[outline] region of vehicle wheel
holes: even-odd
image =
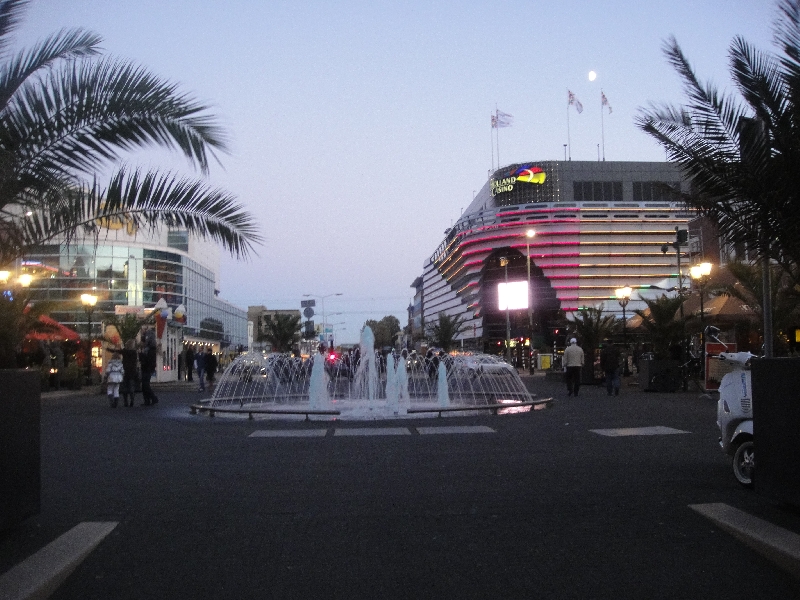
[[[753,487],[753,477],[755,468],[754,455],[754,445],[752,440],[748,440],[743,442],[737,447],[733,456],[732,463],[734,474],[741,485],[749,488]]]

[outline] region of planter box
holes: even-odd
[[[778,502],[800,506],[800,359],[796,358],[753,359],[751,368],[754,440],[756,453],[754,484],[756,492]]]
[[[662,392],[676,392],[681,388],[682,380],[678,361],[669,359],[659,359],[655,360],[639,360],[639,380],[641,388],[645,391]]]
[[[38,370],[3,370],[0,374],[4,383],[0,388],[0,531],[7,529],[40,512],[41,504],[41,448],[40,444],[41,376]]]

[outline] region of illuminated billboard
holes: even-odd
[[[556,163],[524,163],[507,166],[494,172],[490,180],[490,193],[494,198],[497,206],[535,202],[554,201],[554,182],[558,177],[556,170]]]
[[[503,282],[498,284],[498,308],[502,311],[509,310],[528,309],[528,285],[527,281],[513,281],[507,283]]]

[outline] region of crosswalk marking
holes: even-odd
[[[403,427],[394,427],[392,428],[339,428],[335,429],[334,434],[336,436],[383,436],[406,435],[411,435],[410,429]]]
[[[448,434],[471,433],[494,433],[497,431],[492,428],[487,426],[441,426],[439,427],[417,427],[417,431],[422,435],[435,434]]]
[[[249,437],[282,437],[280,438],[291,437],[307,438],[310,437],[324,437],[327,433],[327,429],[295,429],[291,430],[258,430],[252,433]]]
[[[668,435],[681,434],[688,434],[690,432],[663,426],[653,426],[651,427],[627,428],[605,429],[592,429],[590,431],[599,435],[611,437],[640,436]]]

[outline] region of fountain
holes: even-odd
[[[496,357],[479,353],[444,354],[421,356],[413,352],[387,356],[384,362],[374,349],[374,335],[369,327],[365,327],[357,351],[343,356],[317,354],[305,360],[284,354],[246,353],[234,359],[219,378],[211,399],[202,409],[209,410],[281,414],[291,413],[312,414],[319,418],[374,419],[402,418],[410,415],[442,413],[442,409],[455,411],[510,403],[531,402],[532,398],[515,369]]]

